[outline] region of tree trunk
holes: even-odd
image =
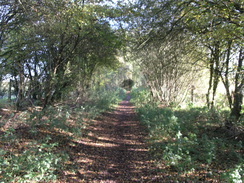
[[[219,66],[220,60],[220,55],[219,42],[216,42],[213,48],[209,47],[211,51],[210,69],[210,76],[208,92],[206,96],[207,96],[207,102],[208,108],[212,109],[214,107],[215,103],[215,97],[219,81],[220,76],[219,72],[220,72]],[[210,94],[212,91],[212,97],[210,101]]]
[[[50,73],[47,77],[47,79],[45,83],[44,96],[43,110],[49,105],[50,105],[53,95],[54,91],[55,93],[54,86],[54,79],[52,75],[51,77]],[[55,73],[54,74],[55,76]]]
[[[12,91],[11,93],[12,84],[12,80],[10,79],[9,83],[8,96],[8,100],[10,103],[11,100]]]
[[[214,70],[214,62],[213,58],[211,58],[210,63],[210,75],[209,82],[208,91],[206,95],[207,105],[209,109],[211,106],[210,98],[210,94],[212,89]]]
[[[222,74],[221,77],[222,81],[225,87],[228,101],[230,109],[232,108],[232,98],[230,90],[229,75],[229,66],[230,60],[232,41],[229,41],[228,44],[228,48],[227,52],[226,61],[224,65],[225,69],[225,72],[224,77]]]
[[[241,116],[241,111],[243,100],[243,92],[244,80],[242,66],[243,68],[243,59],[244,57],[243,52],[243,48],[241,48],[239,54],[239,58],[238,62],[237,71],[235,77],[235,84],[234,97],[233,106],[231,110],[231,115],[230,113],[231,120],[234,120],[234,122],[237,122]]]
[[[24,96],[24,70],[23,66],[19,61],[18,65],[19,69],[19,77],[18,88],[18,92],[17,96],[16,103],[17,110],[20,110],[22,106],[21,107],[21,102],[23,102]]]

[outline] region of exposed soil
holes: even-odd
[[[159,173],[153,164],[150,160],[146,142],[146,135],[135,114],[133,105],[129,101],[131,96],[127,94],[127,98],[119,104],[118,108],[114,111],[105,113],[91,124],[88,128],[89,132],[88,136],[80,141],[78,146],[74,147],[76,152],[80,152],[78,156],[71,161],[77,161],[77,166],[79,166],[78,178],[76,172],[73,178],[71,173],[66,182],[88,182],[111,183],[134,182],[163,182],[163,177],[157,174]]]

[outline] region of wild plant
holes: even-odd
[[[1,156],[0,157],[0,175],[1,173],[0,180],[2,182],[34,182],[47,182],[51,180],[55,180],[57,178],[56,171],[62,169],[61,164],[67,160],[67,156],[64,154],[53,153],[55,148],[58,144],[54,143],[49,144],[45,143],[39,144],[35,143],[31,143],[28,145],[28,149],[26,149],[22,152],[16,153],[18,152],[12,152],[2,149],[0,152]]]
[[[206,107],[198,107],[190,106],[184,109],[176,108],[178,109],[170,108],[159,108],[157,104],[149,102],[145,104],[145,100],[140,98],[146,96],[140,93],[144,93],[139,90],[139,94],[134,94],[133,96],[138,98],[134,99],[139,117],[142,124],[147,127],[147,129],[150,139],[150,151],[155,159],[160,162],[163,160],[165,164],[172,169],[180,173],[185,173],[197,170],[204,169],[205,172],[211,172],[206,176],[215,176],[211,168],[214,167],[217,169],[222,166],[227,167],[233,167],[221,175],[225,178],[224,180],[228,182],[239,182],[243,176],[243,166],[237,166],[243,164],[243,144],[235,139],[232,140],[227,138],[223,132],[217,132],[221,130],[221,126],[226,118],[228,111],[217,109],[210,110]],[[142,102],[139,104],[136,102]]]

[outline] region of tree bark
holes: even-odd
[[[244,84],[243,69],[243,59],[244,57],[243,52],[243,48],[241,48],[239,53],[239,57],[238,61],[237,70],[235,77],[235,84],[234,97],[233,106],[231,110],[231,115],[230,113],[231,120],[234,120],[234,122],[238,122],[239,118],[241,117],[241,113],[243,100],[243,88]]]
[[[223,83],[226,90],[227,99],[228,99],[229,108],[231,109],[232,107],[232,103],[233,103],[231,94],[230,89],[229,73],[229,68],[230,58],[232,46],[232,41],[229,41],[228,44],[228,48],[227,53],[226,60],[223,67],[225,67],[222,69],[225,69],[224,75],[221,75],[221,78]]]
[[[214,61],[212,57],[210,60],[210,75],[209,82],[208,91],[206,95],[207,105],[209,109],[211,106],[210,98],[210,94],[212,89],[214,70]]]
[[[17,110],[20,110],[21,108],[21,102],[23,102],[24,96],[24,88],[25,90],[24,85],[24,70],[23,66],[21,62],[18,63],[19,73],[19,77],[18,88],[18,92],[17,96],[16,103]]]
[[[209,47],[209,48],[211,51],[210,68],[210,73],[209,86],[207,96],[206,94],[207,100],[207,105],[209,109],[213,109],[213,108],[215,104],[215,97],[217,89],[219,83],[220,73],[219,75],[220,69],[219,70],[220,59],[220,55],[219,42],[216,42],[213,48]],[[210,98],[210,94],[212,94],[211,100]]]
[[[12,80],[10,79],[9,83],[8,96],[8,100],[10,103],[11,100],[12,91],[11,93],[12,84]]]

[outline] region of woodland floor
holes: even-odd
[[[57,170],[58,180],[49,182],[52,183],[131,183],[137,182],[144,183],[195,182],[219,182],[218,175],[216,180],[206,177],[207,172],[200,170],[192,174],[180,176],[177,171],[166,166],[163,161],[158,162],[149,156],[153,155],[149,151],[149,142],[148,135],[145,128],[141,125],[135,112],[135,108],[130,101],[130,94],[127,94],[126,99],[121,102],[116,109],[102,113],[100,116],[92,120],[87,119],[81,120],[85,127],[77,138],[72,136],[72,133],[61,131],[55,128],[49,128],[49,126],[37,126],[36,131],[32,132],[32,127],[27,124],[23,118],[23,124],[21,124],[21,112],[12,112],[6,109],[0,110],[0,136],[6,136],[6,129],[10,127],[14,128],[14,138],[9,139],[9,137],[3,141],[0,140],[0,150],[3,149],[17,157],[34,145],[42,142],[42,138],[47,144],[58,143],[57,147],[54,148],[54,152],[67,154],[69,158],[60,164],[61,169]],[[213,168],[219,176],[218,165]],[[199,181],[190,181],[190,176]],[[49,140],[44,140],[48,137]]]
[[[159,173],[150,159],[146,142],[146,134],[139,122],[134,111],[134,106],[129,101],[131,96],[127,95],[126,99],[120,103],[118,107],[114,111],[105,113],[95,120],[87,129],[89,132],[87,136],[80,141],[78,146],[76,146],[76,151],[80,152],[78,156],[73,160],[78,162],[79,169],[78,178],[76,173],[72,180],[72,174],[67,180],[67,175],[66,178],[67,182],[88,182],[111,183],[134,182],[163,182],[162,176],[157,174]]]

